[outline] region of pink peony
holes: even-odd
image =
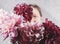
[[[15,29],[13,29],[16,23],[17,21],[18,23],[18,21],[20,17],[20,16],[17,15],[12,13],[9,13],[2,9],[0,9],[0,28],[1,34],[5,37],[9,36],[9,33],[13,30]]]

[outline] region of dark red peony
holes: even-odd
[[[24,4],[19,5],[21,4],[17,4],[14,8],[14,10],[13,10],[15,14],[22,15],[25,19],[26,21],[30,21],[32,18],[33,13],[32,10],[34,9],[30,8],[32,7],[28,5],[24,3]]]
[[[48,21],[46,18],[46,22],[43,23],[43,25],[45,28],[44,36],[45,44],[60,44],[60,27],[59,27],[53,23],[51,22],[53,21]]]
[[[40,40],[43,39],[44,27],[41,24],[39,25],[38,24],[30,25],[26,23],[23,23],[22,25],[17,28],[18,36],[17,37],[12,37],[12,39],[11,39],[13,43],[16,43],[17,40],[18,44],[38,44]],[[23,25],[23,26],[22,26]]]

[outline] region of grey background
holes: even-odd
[[[11,11],[13,11],[13,8],[16,4],[21,3],[34,4],[36,4],[40,6],[41,8],[42,14],[44,18],[48,18],[53,21],[56,25],[60,26],[60,0],[0,0],[0,10],[2,8],[3,9],[10,12]],[[7,38],[3,43],[3,38],[4,37],[0,36],[0,44],[11,44],[9,38]],[[1,39],[1,37],[2,37],[2,38]]]

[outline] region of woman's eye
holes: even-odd
[[[34,16],[32,17],[36,17],[38,16]]]

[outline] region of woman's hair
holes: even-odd
[[[37,5],[33,4],[29,4],[29,6],[36,8],[38,10],[40,14],[41,17],[42,15],[41,8]]]

